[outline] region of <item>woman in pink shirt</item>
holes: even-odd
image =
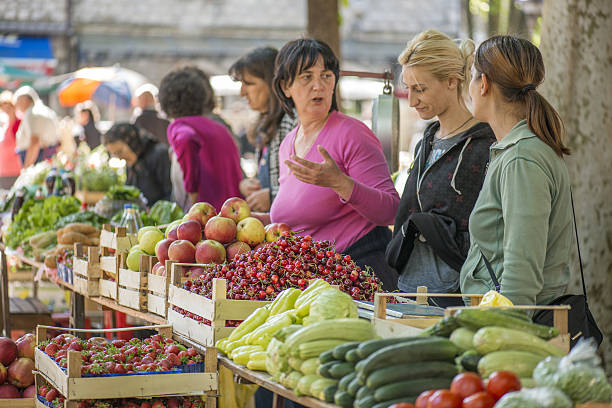
[[[19,156],[16,152],[16,134],[21,121],[16,115],[16,109],[12,102],[13,96],[10,91],[5,91],[0,94],[0,108],[6,115],[7,120],[0,129],[4,131],[3,135],[0,134],[0,178],[3,178],[1,188],[9,188],[20,173],[22,166],[21,160]]]
[[[393,224],[400,198],[393,185],[380,142],[366,125],[337,111],[335,88],[339,79],[339,62],[328,45],[315,39],[301,39],[287,43],[280,51],[276,61],[276,72],[274,80],[274,91],[280,99],[286,113],[292,115],[295,107],[300,125],[286,136],[279,150],[280,173],[278,194],[271,208],[271,222],[284,222],[303,235],[310,234],[314,239],[333,241],[338,251],[350,255],[360,267],[371,266],[383,284],[385,290],[397,289],[397,273],[385,263],[384,251],[391,235],[388,225]]]

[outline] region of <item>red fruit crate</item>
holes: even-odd
[[[68,400],[153,397],[157,396],[180,395],[202,395],[208,391],[218,390],[218,379],[215,365],[206,366],[205,372],[186,373],[182,372],[171,373],[84,377],[81,377],[82,357],[80,352],[69,350],[67,358],[67,367],[65,371],[50,357],[37,347],[35,351],[35,366],[38,371],[48,383],[54,386]],[[145,326],[122,329],[99,329],[95,330],[62,328],[58,327],[42,326],[37,326],[37,344],[47,338],[46,331],[51,329],[55,330],[88,333],[97,333],[116,332],[128,330],[156,330],[170,339],[172,335],[172,326],[167,325],[159,326]]]
[[[147,311],[147,301],[148,273],[152,267],[157,261],[157,258],[149,255],[141,255],[140,260],[140,271],[133,271],[126,268],[125,266],[126,254],[120,254],[120,264],[118,276],[118,296],[117,300],[119,304],[140,311]]]
[[[113,231],[112,226],[105,224],[101,230],[100,239],[100,248],[101,252],[100,261],[101,277],[99,283],[101,296],[117,300],[118,294],[118,289],[117,280],[118,282],[119,269],[121,265],[120,255],[128,252],[131,247],[137,244],[137,238],[135,234],[127,234],[125,227],[118,227]]]
[[[81,243],[74,243],[74,253],[73,270],[74,274],[73,283],[74,291],[88,297],[100,296],[100,279],[101,275],[100,262],[100,251],[99,247],[89,247],[85,246]],[[87,258],[85,258],[84,254],[87,254]]]
[[[168,294],[170,282],[170,272],[174,261],[168,260],[167,259],[165,267],[165,275],[163,276],[151,274],[154,263],[152,261],[148,270],[147,279],[148,283],[147,292],[147,308],[149,312],[163,317],[167,317],[168,303]]]
[[[185,269],[196,266],[206,269],[211,265],[175,263],[172,265],[171,278],[168,294],[168,305],[167,317],[168,323],[173,325],[174,332],[188,338],[201,345],[209,347],[214,345],[217,340],[229,336],[235,327],[226,327],[226,320],[243,320],[250,315],[253,311],[271,302],[265,301],[237,300],[227,299],[226,295],[227,285],[225,279],[213,279],[212,299],[193,293],[181,287]],[[210,322],[210,325],[179,313],[174,310],[175,306]]]

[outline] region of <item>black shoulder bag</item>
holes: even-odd
[[[583,291],[583,295],[575,295],[567,294],[553,300],[549,305],[570,305],[571,309],[568,312],[568,329],[570,336],[570,342],[572,348],[580,337],[589,338],[593,338],[599,346],[604,338],[589,308],[587,300],[587,294],[580,250],[576,219],[573,199],[573,195],[570,190],[571,198],[572,210],[580,268],[581,278]],[[534,315],[532,319],[534,323],[550,326],[553,326],[553,310],[539,310]],[[500,292],[501,286],[494,273],[490,263],[481,251],[482,256],[494,284],[496,292]]]

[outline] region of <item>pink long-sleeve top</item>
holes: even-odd
[[[224,201],[229,198],[241,196],[238,186],[243,177],[238,149],[231,135],[225,126],[211,119],[201,116],[192,116],[175,119],[169,126],[167,132],[169,141],[176,155],[182,171],[185,190],[189,193],[198,192],[198,201],[211,203],[219,211]]]
[[[354,180],[354,187],[349,200],[345,201],[331,188],[312,185],[299,181],[290,171],[285,163],[295,153],[294,144],[298,127],[288,134],[281,144],[279,152],[280,172],[279,180],[280,186],[278,194],[271,208],[271,222],[285,222],[302,235],[310,235],[317,240],[328,240],[335,242],[336,250],[343,252],[378,225],[392,225],[399,203],[399,196],[393,185],[380,142],[367,126],[360,121],[334,110],[328,119],[313,145],[304,158],[314,162],[322,162],[323,158],[319,152],[317,146],[323,146],[335,161],[340,169]]]

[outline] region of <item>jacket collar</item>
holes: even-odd
[[[491,149],[499,150],[503,150],[516,144],[521,140],[531,138],[536,136],[529,128],[525,120],[520,120],[502,140],[495,143],[491,146]]]

